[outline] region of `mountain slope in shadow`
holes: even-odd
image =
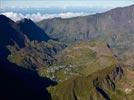
[[[43,78],[39,77],[35,70],[29,70],[16,65],[8,61],[7,58],[10,53],[10,52],[7,48],[8,45],[16,45],[20,48],[26,47],[25,46],[24,34],[19,30],[19,28],[16,23],[11,20],[5,16],[4,15],[0,15],[0,99],[5,100],[51,100],[51,96],[45,88],[51,85],[55,85],[56,83],[47,78]]]
[[[3,98],[3,100],[35,100],[51,100],[51,96],[50,95],[45,88],[51,85],[55,85],[56,83],[46,78],[40,78],[36,72],[31,70],[25,69],[9,62],[6,60],[0,59],[0,98]]]
[[[35,24],[32,20],[28,19],[27,20],[26,18],[22,20],[17,22],[18,26],[19,26],[21,31],[32,41],[33,40],[38,40],[39,42],[42,41],[48,41],[50,38],[44,31]]]
[[[9,54],[9,53],[6,49],[6,48],[8,45],[12,45],[17,44],[17,46],[21,48],[25,46],[24,40],[24,36],[23,34],[18,28],[17,24],[10,19],[3,15],[0,15],[0,57],[4,56]]]

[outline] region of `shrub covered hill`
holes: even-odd
[[[44,20],[36,24],[29,19],[25,19],[15,22],[3,15],[0,15],[0,71],[3,72],[3,67],[6,75],[10,67],[15,75],[17,69],[19,74],[21,68],[22,69],[31,73],[35,73],[36,78],[40,79],[45,78],[44,82],[37,80],[38,86],[31,85],[36,81],[32,75],[32,80],[29,83],[25,82],[26,77],[31,77],[30,75],[25,74],[25,78],[21,77],[23,80],[21,83],[22,84],[34,86],[30,89],[35,91],[33,93],[39,93],[37,97],[42,100],[105,100],[133,100],[134,96],[134,44],[133,46],[134,38],[134,5],[128,7],[120,8],[113,9],[104,13],[81,17],[72,18],[66,19],[56,18],[52,19]],[[13,95],[10,99],[18,93],[13,91]],[[12,91],[12,88],[9,87],[5,89]],[[11,80],[7,83],[12,83],[13,80]],[[22,91],[33,92],[31,91],[26,91],[27,88]],[[46,91],[45,93],[41,90],[43,89]],[[17,84],[17,82],[13,82],[13,84]],[[21,86],[18,86],[18,91]],[[38,87],[34,90],[33,87]],[[14,80],[16,77],[12,76]],[[26,93],[24,92],[17,92],[20,93]],[[2,83],[7,82],[7,80]],[[19,79],[20,77],[17,77]]]
[[[103,99],[110,100],[119,100],[121,99],[126,100],[130,100],[134,97],[133,90],[134,87],[133,84],[134,83],[128,76],[130,73],[133,74],[133,71],[126,71],[127,69],[124,64],[120,61],[119,61],[117,56],[113,54],[113,52],[109,46],[108,44],[102,42],[92,41],[88,42],[83,42],[75,43],[68,47],[63,50],[56,55],[57,61],[51,66],[46,69],[42,68],[38,70],[38,72],[41,77],[46,76],[53,80],[57,81],[58,83],[57,85],[53,87],[49,87],[48,89],[51,94],[52,98],[52,100],[105,100]],[[133,76],[132,76],[131,75],[132,79],[134,78]]]

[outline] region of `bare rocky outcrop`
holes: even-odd
[[[116,87],[116,83],[120,80],[121,80],[124,75],[124,67],[123,69],[124,65],[123,64],[119,64],[118,66],[113,69],[110,73],[106,75],[103,79],[98,77],[94,80],[93,79],[93,84],[95,87],[97,92],[103,96],[106,100],[110,100],[110,96],[107,91],[111,90],[109,91],[115,91]]]

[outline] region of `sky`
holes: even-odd
[[[2,14],[12,19],[12,20],[16,21],[20,20],[24,18],[29,18],[36,22],[40,21],[44,19],[59,17],[64,18],[70,18],[80,16],[84,16],[93,14],[100,13],[104,12],[113,8],[120,7],[128,6],[134,4],[134,0],[0,0],[0,14]]]
[[[1,2],[1,8],[10,7],[18,7],[23,8],[30,7],[34,8],[33,7],[35,8],[50,7],[60,7],[64,8],[69,7],[105,7],[103,8],[110,7],[120,7],[129,5],[134,4],[134,0],[0,0]]]

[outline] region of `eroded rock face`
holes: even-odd
[[[116,93],[117,80],[118,82],[124,74],[123,65],[120,64],[116,66],[111,68],[106,68],[96,72],[91,75],[90,75],[87,77],[75,77],[73,78],[60,83],[57,86],[50,90],[52,94],[52,99],[55,100],[87,100],[97,100],[95,99],[104,100],[104,99],[108,100],[112,99],[110,92],[111,93]],[[60,92],[63,91],[65,92]]]
[[[116,84],[120,79],[121,81],[121,79],[124,75],[124,67],[123,69],[124,65],[122,64],[120,64],[112,70],[111,73],[107,74],[104,78],[100,80],[98,76],[94,81],[93,79],[93,84],[95,87],[97,92],[103,96],[106,100],[110,100],[111,96],[110,98],[110,94],[107,93],[108,89],[114,91],[115,91],[116,87],[117,84]]]
[[[124,65],[123,64],[119,64],[112,72],[110,76],[111,76],[111,79],[115,81],[115,82],[121,79],[124,73],[123,69]]]

